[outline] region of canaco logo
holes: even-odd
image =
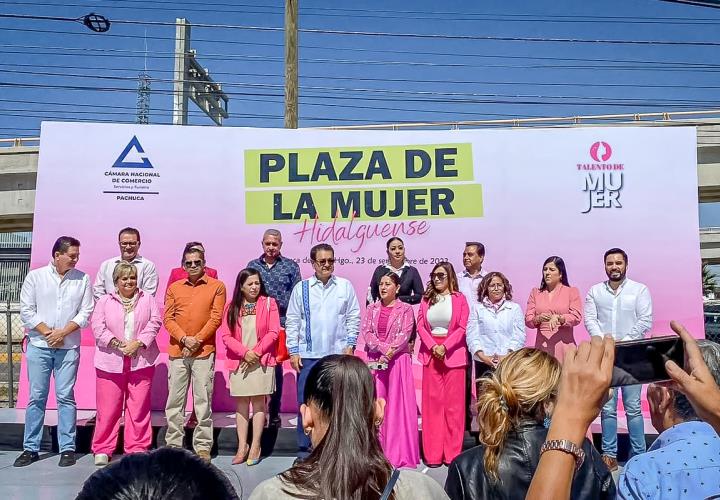
[[[133,136],[110,168],[104,172],[105,182],[110,185],[102,193],[113,195],[117,201],[144,201],[146,196],[159,195],[158,184],[161,175],[149,159],[136,136]]]
[[[590,149],[590,155],[594,161],[599,162],[605,162],[609,160],[612,154],[612,149],[610,145],[606,142],[602,141],[598,141],[593,144]]]
[[[121,153],[111,168],[154,168],[147,156],[144,156],[145,152],[142,146],[136,136],[133,137]],[[142,161],[126,161],[127,156],[133,153]]]

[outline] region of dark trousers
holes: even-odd
[[[297,425],[298,457],[303,458],[308,456],[312,447],[309,437],[305,435],[302,421],[302,417],[299,411],[300,405],[304,403],[304,389],[308,374],[311,369],[320,359],[312,359],[302,358],[302,367],[298,375],[297,382],[298,419]]]
[[[275,392],[271,395],[268,407],[268,412],[271,423],[273,419],[279,418],[281,404],[283,385],[283,368],[282,363],[278,363],[275,368],[275,377],[276,387]]]

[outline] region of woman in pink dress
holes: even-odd
[[[525,317],[526,325],[530,328],[537,328],[537,333],[534,347],[549,353],[561,361],[568,346],[576,344],[573,334],[573,327],[579,324],[582,318],[582,305],[578,289],[569,285],[565,264],[562,258],[553,255],[544,261],[540,288],[533,288],[528,300]]]
[[[365,341],[365,346],[371,367],[379,367],[372,371],[376,388],[376,397],[386,399],[385,416],[379,430],[379,438],[385,455],[395,468],[406,467],[415,468],[419,463],[419,447],[417,409],[411,355],[408,345],[408,341],[414,329],[414,317],[412,307],[408,304],[397,300],[397,294],[400,287],[400,278],[393,271],[389,271],[380,278],[379,285],[380,300],[369,305],[366,310],[361,326],[361,334]]]

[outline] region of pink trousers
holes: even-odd
[[[447,367],[443,361],[432,358],[428,365],[423,366],[422,389],[422,440],[423,452],[426,463],[434,465],[449,464],[462,450],[464,431],[465,409],[465,373],[466,367]]]
[[[134,371],[130,371],[130,359],[126,357],[122,373],[110,373],[97,369],[96,396],[97,410],[96,423],[92,443],[93,454],[103,453],[111,456],[116,449],[121,417],[124,411],[124,453],[142,452],[150,449],[152,438],[150,392],[155,366]]]

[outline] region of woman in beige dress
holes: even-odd
[[[226,365],[229,371],[230,391],[237,401],[236,417],[238,438],[238,450],[232,462],[234,464],[245,462],[251,466],[260,462],[261,452],[261,437],[265,423],[266,397],[275,391],[274,368],[276,364],[276,347],[280,323],[278,309],[275,300],[267,296],[260,274],[255,269],[243,269],[238,275],[232,299],[226,306],[220,331],[227,353]],[[253,409],[252,422],[252,443],[248,446],[249,410],[251,404]]]

